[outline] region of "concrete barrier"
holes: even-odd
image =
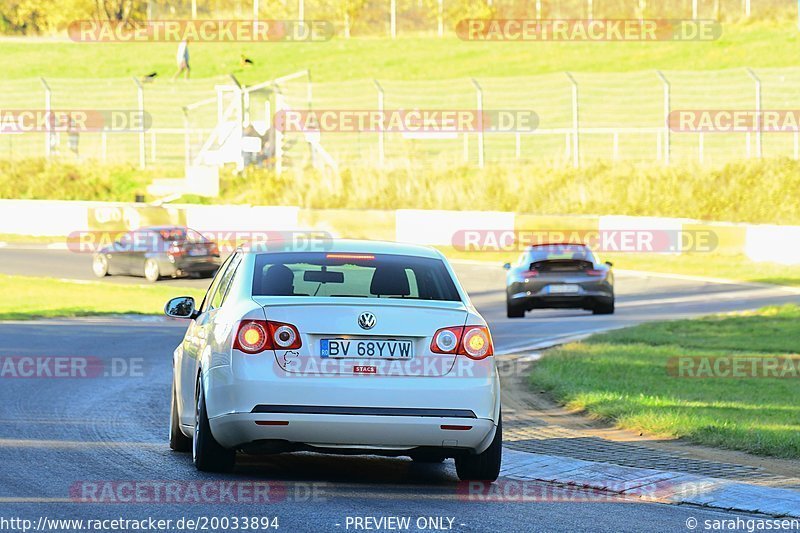
[[[532,230],[564,231],[569,230],[664,230],[670,232],[712,232],[717,242],[712,253],[745,257],[755,262],[773,262],[788,265],[800,265],[800,249],[794,245],[800,241],[800,226],[754,225],[660,217],[540,215],[490,211],[402,210],[393,211],[345,209],[319,210],[285,206],[214,205],[176,204],[157,206],[130,203],[34,200],[0,200],[0,234],[43,236],[66,236],[73,232],[89,230],[130,230],[145,226],[166,224],[185,225],[200,231],[276,231],[307,230],[326,231],[337,237],[379,239],[430,245],[451,246],[455,233],[465,230],[521,231]],[[678,246],[672,253],[686,252],[683,246]]]
[[[396,241],[403,242],[430,245],[452,245],[453,237],[457,232],[465,230],[514,230],[515,213],[505,212],[460,211],[428,210],[396,210]]]

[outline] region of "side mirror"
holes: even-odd
[[[511,268],[511,264],[509,263],[505,263],[503,266],[504,269],[506,270],[510,270]]]
[[[613,267],[613,263],[609,261],[605,261],[605,264],[610,267]]]
[[[190,319],[196,318],[199,314],[196,310],[194,298],[186,296],[173,298],[168,301],[164,308],[165,314],[173,318]]]

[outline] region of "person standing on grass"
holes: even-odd
[[[172,79],[175,80],[183,71],[185,79],[188,79],[190,74],[189,57],[188,45],[191,40],[187,38],[180,42],[176,57],[178,68]]]

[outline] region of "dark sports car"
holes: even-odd
[[[590,310],[595,314],[614,314],[614,278],[610,262],[601,263],[587,246],[579,244],[544,244],[532,246],[523,253],[515,265],[506,264],[507,316],[511,318],[522,318],[528,310],[543,308],[578,308]]]
[[[150,282],[154,282],[163,277],[176,277],[186,275],[194,275],[200,277],[212,277],[220,265],[220,254],[216,243],[206,238],[198,232],[185,227],[171,226],[149,227],[126,233],[111,245],[96,252],[93,257],[92,268],[95,275],[99,277],[116,274],[143,276]]]

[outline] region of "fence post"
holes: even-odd
[[[664,138],[665,142],[664,157],[664,163],[669,166],[671,162],[671,131],[670,124],[671,102],[671,87],[669,82],[660,70],[656,71],[657,75],[663,84],[664,94],[664,101],[663,105],[664,113]]]
[[[744,6],[745,16],[749,18],[751,15],[751,1],[749,0],[744,0]]]
[[[189,112],[188,108],[185,106],[182,108],[184,117],[184,140],[185,162],[185,167],[187,168],[191,166],[191,152],[190,127]]]
[[[702,131],[700,132],[699,133],[699,162],[701,165],[704,164],[704,132]]]
[[[692,19],[695,20],[698,18],[698,0],[692,0]]]
[[[762,158],[762,137],[761,110],[762,100],[761,81],[752,69],[748,67],[746,70],[755,83],[755,90],[756,132],[755,131],[756,139],[756,154],[757,158]]]
[[[145,126],[146,122],[145,118],[144,99],[144,92],[143,87],[137,78],[133,76],[133,80],[137,87],[138,105],[138,109],[141,120],[139,131],[139,167],[143,169],[146,167],[145,145]]]
[[[51,137],[52,133],[50,124],[52,124],[51,113],[51,90],[45,79],[41,76],[40,80],[45,90],[45,111],[48,123],[45,134],[45,154],[47,159],[49,159],[51,155]]]
[[[396,0],[390,0],[390,34],[392,39],[396,39],[396,11],[397,7],[396,4]]]
[[[382,118],[381,127],[378,133],[378,142],[379,162],[382,169],[385,165],[385,134],[383,126],[384,100],[384,91],[382,87],[376,79],[373,79],[374,84],[378,92],[378,110]]]
[[[593,20],[593,0],[587,0],[587,12],[588,16],[587,17],[589,21]]]
[[[306,93],[307,105],[307,109],[310,111],[312,108],[313,95],[312,92],[312,80],[311,76],[310,69],[306,69],[307,82]]]
[[[437,24],[438,37],[443,37],[443,0],[438,0]]]
[[[300,22],[304,25],[305,16],[304,1],[305,0],[299,0],[298,9],[298,18]]]
[[[573,166],[576,168],[580,166],[580,153],[579,130],[580,126],[579,117],[579,105],[578,101],[579,95],[577,82],[570,72],[565,72],[572,86],[572,103],[573,125],[573,150],[572,148]]]
[[[281,175],[283,170],[283,134],[278,127],[273,127],[274,134],[274,146],[275,168],[276,175]],[[276,102],[275,107],[276,113],[281,112],[285,107],[283,95],[276,90],[275,97]]]
[[[542,7],[541,0],[536,0],[536,18],[537,20],[541,20],[542,16]]]
[[[481,87],[473,77],[471,80],[476,90],[478,122],[478,164],[479,168],[484,168],[485,164],[485,154],[483,114],[483,92]]]

